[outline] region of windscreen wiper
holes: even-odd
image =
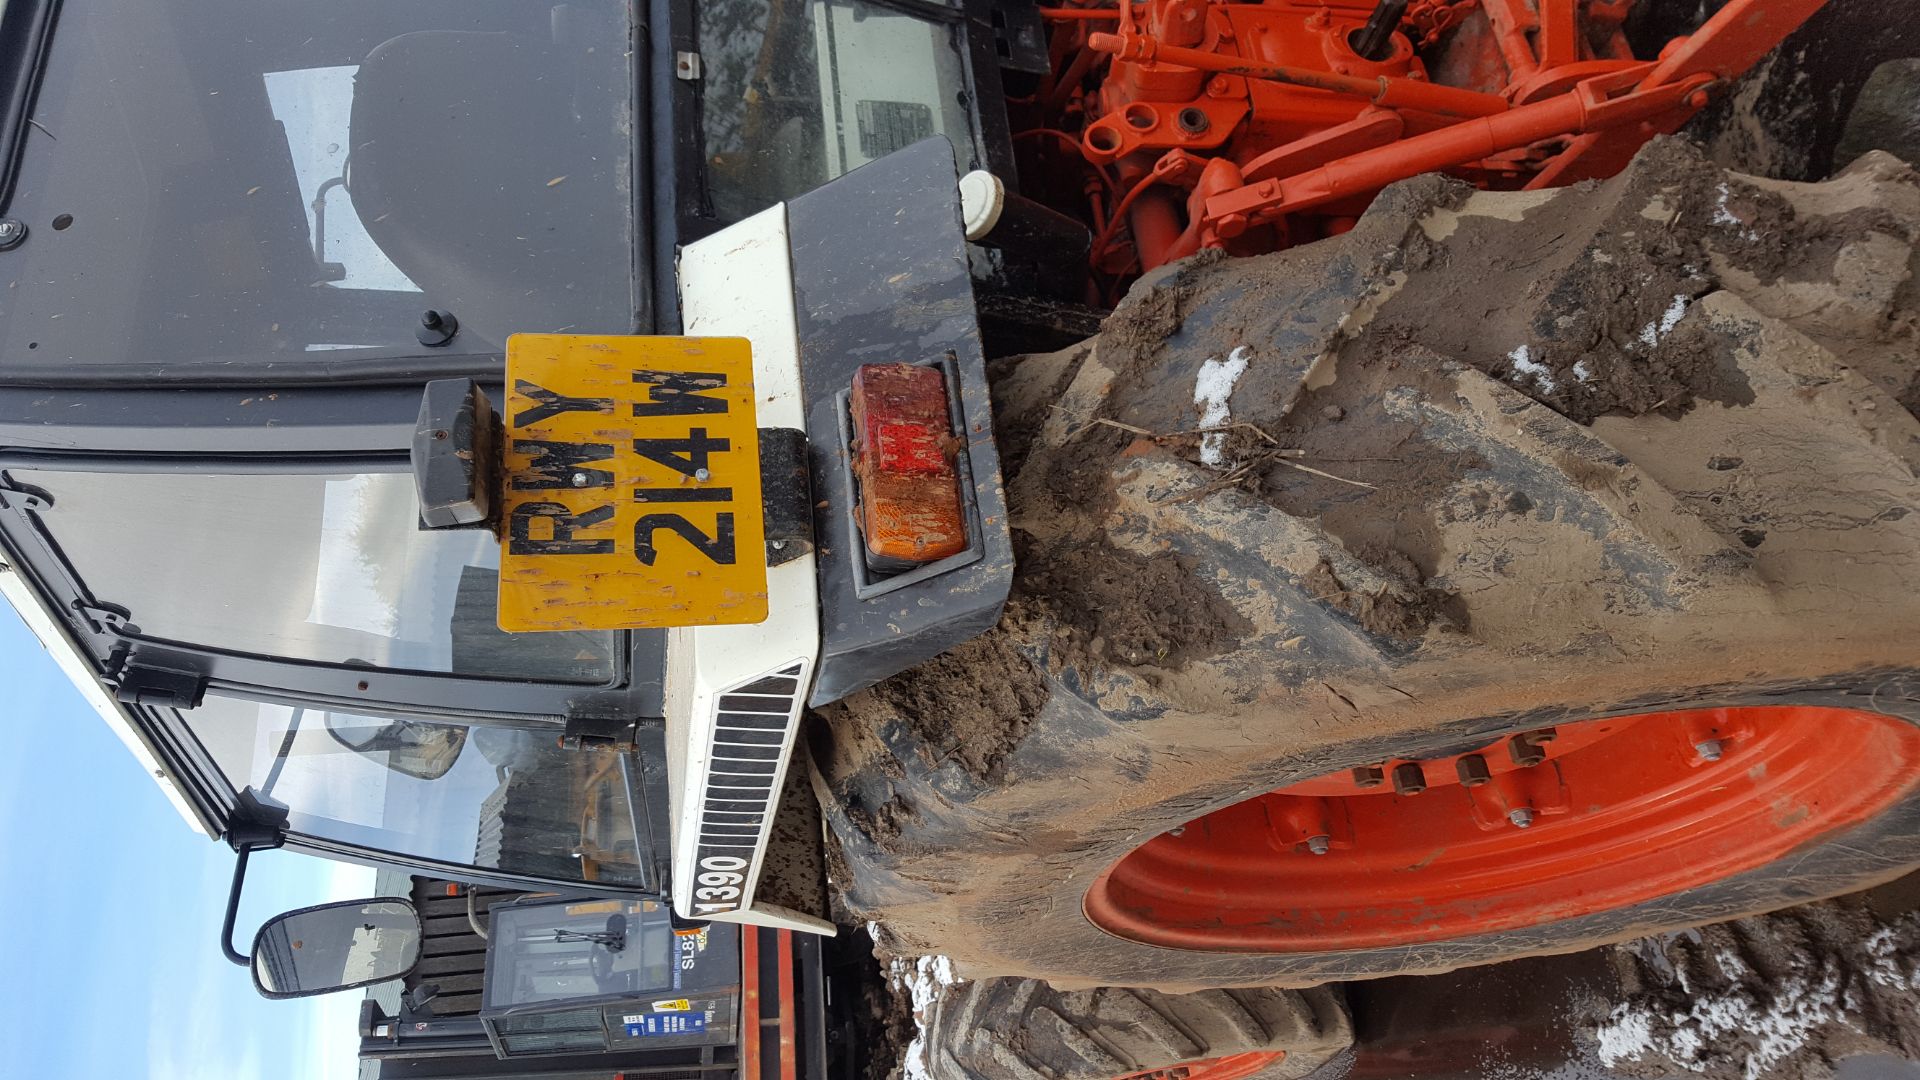
[[[613,953],[623,951],[625,946],[625,934],[605,932],[580,932],[557,927],[553,932],[555,942],[589,942],[601,945]]]
[[[557,927],[553,932],[555,942],[589,942],[601,945],[610,952],[617,953],[625,949],[629,921],[624,913],[615,913],[608,917],[604,932],[584,932]]]

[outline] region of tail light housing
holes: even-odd
[[[856,515],[869,565],[878,570],[901,570],[957,555],[967,548],[966,522],[955,459],[964,443],[953,429],[945,376],[939,368],[902,364],[862,365],[855,374],[850,398],[853,466],[858,488]]]

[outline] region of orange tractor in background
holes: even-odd
[[[1823,5],[1824,0],[1733,0],[1694,33],[1668,42],[1657,56],[1635,56],[1623,30],[1632,0],[1351,0],[1214,3],[1203,0],[1151,0],[1135,5],[1042,7],[1053,75],[1041,78],[1031,96],[1008,100],[1016,136],[1044,175],[1076,166],[1086,175],[1081,213],[1094,231],[1090,267],[1108,286],[1092,299],[1111,300],[1113,284],[1206,247],[1244,255],[1276,250],[1345,231],[1385,184],[1439,170],[1492,190],[1534,189],[1612,175],[1652,136],[1677,130]]]

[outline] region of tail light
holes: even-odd
[[[965,516],[954,459],[963,444],[952,428],[945,376],[939,368],[900,364],[861,366],[853,379],[850,406],[854,434],[853,463],[859,490],[856,512],[870,564],[877,569],[901,569],[957,555],[967,548]]]

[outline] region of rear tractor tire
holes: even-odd
[[[1116,988],[1063,992],[1032,979],[990,979],[971,982],[949,992],[937,1005],[926,1035],[930,1073],[941,1080],[1295,1080],[1311,1073],[1352,1043],[1351,1023],[1341,997],[1331,989],[1204,991],[1180,995]]]

